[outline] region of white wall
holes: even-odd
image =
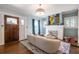
[[[32,34],[32,19],[34,18],[31,17],[27,17],[28,21],[27,19],[27,27],[26,25],[27,33],[28,35]]]
[[[79,8],[78,10],[78,47],[79,45]]]
[[[25,17],[19,17],[19,24],[20,22],[19,27],[19,38],[20,36],[19,40],[23,40],[27,38],[27,27],[26,29],[27,23],[27,18]],[[24,25],[21,24],[21,20],[24,20]]]
[[[27,20],[27,18],[28,17],[21,16],[17,14],[11,13],[10,11],[10,14],[7,10],[7,12],[0,10],[0,25],[3,25],[3,27],[0,26],[0,45],[3,45],[4,43],[4,15],[7,15],[19,17],[19,40],[22,40],[26,38],[25,33],[28,33],[26,32],[25,31],[25,30],[28,31],[25,29],[26,24],[27,25],[27,21],[26,21],[25,20]],[[21,19],[22,21],[23,19],[26,23],[25,24],[25,25],[21,25]]]

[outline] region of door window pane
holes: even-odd
[[[17,24],[17,20],[14,18],[7,18],[7,24]]]

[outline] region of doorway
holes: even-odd
[[[19,41],[19,18],[14,16],[12,16],[4,15],[4,27],[5,25],[4,30],[4,34],[5,44],[17,41]]]

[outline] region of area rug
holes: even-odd
[[[36,47],[31,44],[30,44],[28,40],[23,40],[25,41],[21,41],[22,44],[31,51],[35,54],[47,54],[45,52]]]

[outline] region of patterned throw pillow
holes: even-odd
[[[69,54],[70,50],[70,43],[62,42],[61,40],[59,48],[60,53],[65,54]]]

